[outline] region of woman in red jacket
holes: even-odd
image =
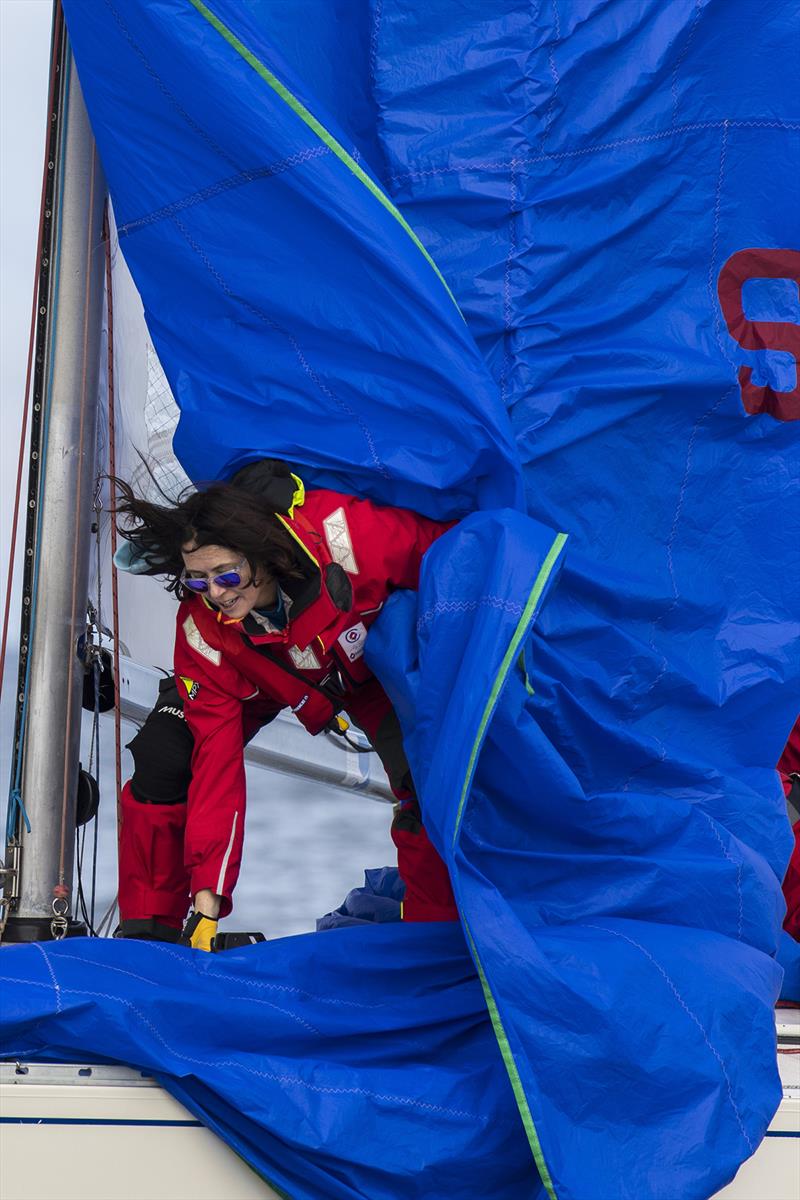
[[[131,545],[134,567],[167,576],[179,599],[175,651],[175,679],[182,704],[160,704],[153,716],[173,717],[173,727],[150,720],[131,745],[137,770],[123,792],[120,844],[120,935],[177,940],[191,899],[194,909],[182,936],[197,948],[209,949],[218,919],[230,912],[241,859],[245,799],[244,747],[250,736],[288,706],[311,734],[340,727],[342,710],[366,733],[381,758],[398,801],[391,830],[406,891],[402,914],[405,920],[453,920],[457,915],[446,869],[425,833],[395,714],[381,686],[364,663],[363,650],[369,628],[394,589],[417,588],[422,554],[449,526],[412,513],[326,490],[305,492],[301,481],[281,461],[265,460],[242,469],[231,483],[216,483],[166,507],[142,501],[120,480],[117,511],[126,521],[119,531]]]

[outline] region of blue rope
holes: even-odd
[[[7,814],[6,835],[6,841],[9,842],[15,837],[17,826],[17,813],[21,814],[25,824],[27,832],[31,833],[31,823],[24,805],[20,790],[17,788],[11,788],[9,795],[9,801]]]

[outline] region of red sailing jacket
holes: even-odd
[[[229,622],[203,598],[195,595],[181,602],[177,618],[175,671],[184,700],[185,714],[195,740],[187,814],[184,861],[191,872],[191,893],[207,887],[223,897],[221,915],[229,913],[241,856],[245,802],[244,745],[250,736],[281,709],[289,707],[313,735],[327,727],[338,711],[350,709],[357,715],[360,689],[366,694],[379,687],[362,660],[366,633],[393,590],[417,588],[422,554],[451,525],[436,522],[407,510],[384,507],[347,495],[319,489],[304,495],[300,485],[289,514],[275,513],[301,548],[306,569],[305,578],[282,585],[290,619],[284,631],[261,626],[251,614],[242,622]]]
[[[793,826],[795,844],[787,870],[783,885],[787,908],[784,927],[796,941],[800,941],[800,820],[795,819]],[[797,779],[800,775],[800,716],[797,721],[787,742],[778,766],[787,799],[797,796]]]

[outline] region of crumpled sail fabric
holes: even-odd
[[[277,454],[305,468],[308,481],[359,491],[437,515],[459,514],[473,506],[523,503],[517,450],[496,387],[447,285],[419,239],[375,181],[354,140],[320,109],[283,63],[277,64],[280,82],[259,64],[257,69],[213,26],[210,12],[189,2],[90,3],[65,7],[80,75],[114,201],[119,242],[143,299],[149,329],[182,415],[173,447],[192,479],[213,479],[258,456],[268,441]],[[247,43],[261,44],[243,5],[227,5]]]
[[[438,515],[468,515],[426,558],[419,595],[397,595],[372,631],[366,653],[398,706],[431,834],[449,864],[466,939],[517,1109],[531,1176],[516,1192],[566,1200],[702,1200],[724,1184],[757,1146],[779,1101],[772,1008],[782,977],[774,958],[783,911],[780,882],[792,844],[774,764],[796,715],[800,665],[796,594],[800,555],[796,165],[800,135],[790,0],[754,14],[748,0],[611,0],[482,3],[256,4],[254,0],[65,0],[66,15],[127,258],[144,300],[152,336],[183,413],[175,448],[193,479],[226,474],[250,456],[285,455],[309,478]],[[372,1186],[398,1114],[382,1108],[374,1136],[351,1139],[357,1094],[344,1085],[333,1108],[313,1093],[259,1117],[270,1139],[247,1138],[247,1159],[295,1196],[506,1195],[498,1156],[479,1157],[487,1127],[476,1118],[470,1151],[445,1121],[430,1123],[445,1184],[432,1190],[399,1173]],[[317,940],[379,936],[380,955],[359,980],[366,999],[383,993],[414,946],[435,990],[442,972],[425,933],[388,925],[320,933]],[[91,1053],[91,1034],[51,1015],[65,1000],[55,991],[37,1034],[38,1006],[21,1002],[5,1046],[43,1053]],[[325,990],[350,996],[352,961],[311,939],[262,947],[253,974],[331,955]],[[164,1082],[234,1139],[235,1118],[223,1082],[197,1082],[166,1063]],[[428,1037],[424,987],[416,998],[415,1050],[431,1065],[423,1088],[457,1093],[459,1062]],[[121,950],[96,946],[77,986],[124,996],[109,984]],[[299,1128],[308,1121],[337,1159],[323,1185]],[[289,1177],[276,1175],[273,1138],[296,1151]],[[271,1051],[265,1009],[263,1071],[280,1075],[287,1065]],[[247,968],[215,962],[222,997]],[[30,978],[40,951],[14,951],[16,976]],[[352,1054],[370,1053],[371,1025],[366,1020]]]
[[[3,955],[4,1045],[12,1041],[19,1055],[60,1060],[125,1061],[156,1075],[164,1085],[260,1172],[277,1191],[296,1200],[332,1200],[452,1197],[470,1200],[477,1179],[499,1200],[542,1200],[545,1195],[531,1162],[511,1089],[486,1015],[482,993],[458,925],[403,926],[399,923],[288,938],[248,950],[211,956],[176,947],[83,939],[46,946],[10,947]]]

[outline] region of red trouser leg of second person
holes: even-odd
[[[400,803],[396,808],[391,834],[398,856],[398,870],[406,888],[401,917],[407,921],[458,921],[458,914],[446,866],[431,842],[422,822],[419,805],[414,795],[412,779],[402,742],[400,724],[388,698],[377,680],[373,678],[353,696],[348,698],[347,710],[352,719],[369,737],[385,768],[393,791]]]
[[[397,849],[399,873],[406,887],[402,908],[402,920],[407,921],[458,921],[458,914],[446,866],[431,842],[420,818],[420,810],[416,799],[401,802],[396,808],[391,831],[392,839]]]
[[[122,922],[157,918],[165,924],[180,930],[190,904],[189,877],[184,865],[184,833],[186,818],[186,804],[146,803],[137,801],[128,782],[121,795],[121,820],[119,850],[119,909]]]

